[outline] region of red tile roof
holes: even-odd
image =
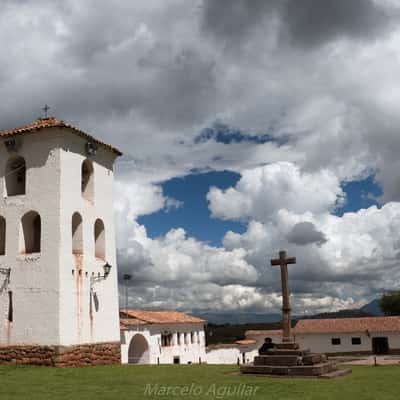
[[[296,334],[321,333],[346,333],[367,332],[400,332],[400,317],[368,317],[364,318],[352,318],[330,319],[310,319],[298,321],[294,330]]]
[[[146,324],[146,322],[133,318],[129,318],[131,319],[120,319],[120,330],[128,330],[132,327],[134,327],[141,326]]]
[[[200,323],[204,324],[206,321],[202,319],[185,314],[180,312],[174,311],[150,311],[131,309],[127,310],[123,309],[119,311],[122,319],[133,318],[149,324],[173,324],[196,323]]]
[[[400,333],[400,317],[395,316],[393,317],[374,317],[352,318],[328,319],[309,319],[299,320],[296,325],[292,330],[295,335],[300,334],[348,333],[375,332],[396,332]],[[245,333],[246,338],[257,336],[282,335],[282,330],[250,330]]]
[[[260,336],[268,337],[270,335],[282,335],[282,330],[280,329],[276,329],[278,330],[249,330],[245,332],[245,337]]]
[[[239,345],[250,345],[258,343],[255,341],[257,340],[249,339],[245,339],[243,340],[237,340],[235,343]]]
[[[51,128],[66,128],[85,139],[95,143],[119,155],[123,155],[120,151],[112,146],[100,141],[92,136],[65,122],[52,117],[48,118],[40,118],[36,120],[31,123],[21,127],[10,130],[0,131],[0,137],[9,137],[29,133],[33,133],[44,129]]]

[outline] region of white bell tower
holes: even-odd
[[[28,363],[60,366],[120,363],[120,344],[117,269],[113,212],[113,163],[121,153],[116,149],[98,140],[74,127],[54,118],[42,118],[21,128],[0,132],[0,363]]]

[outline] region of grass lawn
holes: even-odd
[[[400,366],[365,366],[353,367],[353,375],[334,380],[296,379],[270,378],[235,375],[238,370],[236,366],[201,366],[127,366],[93,367],[74,369],[57,369],[41,367],[20,367],[0,366],[0,399],[14,400],[18,399],[41,400],[50,400],[66,399],[70,400],[109,399],[122,400],[175,398],[180,399],[260,399],[299,400],[303,399],[376,400],[398,400],[400,393]],[[170,391],[167,395],[168,386]]]

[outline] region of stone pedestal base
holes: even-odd
[[[270,376],[303,377],[310,377],[333,378],[351,373],[351,369],[343,370],[338,369],[336,363],[327,361],[326,355],[312,353],[308,350],[299,350],[299,346],[294,343],[285,343],[277,345],[275,350],[270,350],[267,355],[261,355],[255,358],[254,363],[250,365],[243,365],[240,369],[242,374],[258,374]]]
[[[71,346],[0,346],[0,364],[17,365],[31,365],[60,367],[75,367],[99,365],[116,365],[121,363],[120,343],[98,343],[96,344],[90,344]]]

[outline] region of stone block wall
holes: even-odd
[[[120,343],[97,343],[99,344],[82,345],[63,347],[65,346],[0,346],[0,364],[5,365],[31,365],[61,367],[76,367],[100,365],[117,365],[121,363],[121,358]]]
[[[344,352],[324,353],[328,356],[370,356],[374,355],[373,351],[354,351],[352,352]],[[388,355],[400,355],[400,349],[389,349],[387,356]]]

